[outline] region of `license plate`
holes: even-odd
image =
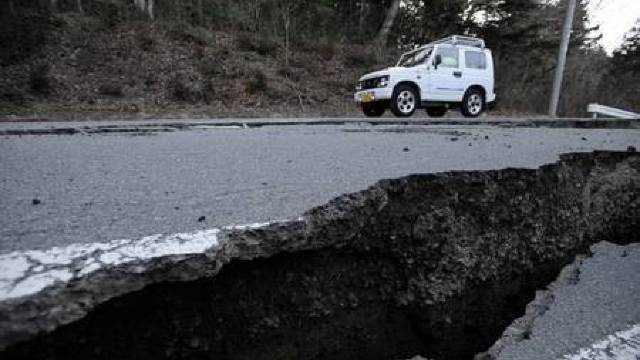
[[[370,102],[374,100],[374,95],[369,92],[364,92],[366,93],[362,93],[360,97],[362,103],[363,102]]]

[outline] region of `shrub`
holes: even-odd
[[[324,85],[331,90],[332,93],[341,93],[354,91],[355,83],[352,79],[346,78],[342,79],[332,79],[324,81],[323,82]]]
[[[295,82],[297,82],[300,80],[301,76],[300,72],[301,70],[294,68],[290,66],[282,66],[277,70],[277,74],[281,76],[289,79]]]
[[[186,73],[178,73],[169,83],[169,91],[174,100],[194,103],[203,100],[205,91],[201,77],[196,74]]]
[[[268,38],[263,36],[257,37],[255,35],[246,33],[242,33],[238,38],[238,45],[240,50],[249,51],[255,52],[263,56],[271,55],[275,55],[277,51],[278,47],[278,43]]]
[[[144,51],[147,52],[154,50],[156,43],[156,41],[150,34],[146,33],[141,33],[138,37],[139,48]]]
[[[323,60],[327,61],[333,59],[336,53],[336,48],[334,44],[326,43],[324,44],[320,44],[316,47],[316,51]]]
[[[204,46],[208,45],[210,41],[210,37],[208,32],[206,29],[199,27],[194,27],[186,25],[181,24],[174,26],[170,33],[174,39],[184,42],[188,42],[199,45]]]
[[[114,82],[110,82],[105,84],[100,85],[99,89],[99,93],[105,95],[110,96],[119,97],[123,96],[123,87],[121,84]]]
[[[28,10],[22,10],[17,14],[13,15],[4,9],[3,4],[0,12],[0,66],[22,63],[45,45],[47,40],[47,34],[51,31],[53,27],[51,18],[44,13]]]
[[[323,42],[319,43],[311,42],[306,42],[299,45],[299,50],[316,55],[321,59],[325,61],[329,61],[329,60],[333,59],[337,52],[336,45],[331,43]]]
[[[246,90],[249,94],[253,94],[266,91],[268,87],[267,80],[266,76],[260,71],[258,70],[253,73],[250,79],[245,82],[245,86]]]
[[[12,104],[17,105],[24,105],[26,102],[26,98],[24,93],[19,89],[15,89],[13,90],[0,93],[0,101],[5,101]]]
[[[30,89],[34,92],[40,94],[49,94],[52,89],[52,81],[49,76],[50,68],[49,64],[40,64],[35,67],[30,73],[29,81]]]
[[[211,77],[215,76],[220,75],[224,72],[223,65],[221,59],[216,57],[206,57],[198,62],[198,69],[203,76],[207,77]]]
[[[352,67],[371,67],[377,63],[376,57],[372,54],[368,52],[362,51],[352,51],[345,54],[345,65]]]

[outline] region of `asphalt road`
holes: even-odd
[[[206,128],[148,135],[130,134],[14,136],[0,136],[0,253],[29,249],[45,249],[61,245],[136,238],[157,233],[172,233],[297,217],[306,210],[343,193],[361,190],[380,179],[404,176],[413,173],[522,167],[534,168],[557,160],[560,153],[600,150],[625,150],[629,145],[640,149],[640,130],[598,130],[449,126],[372,126],[350,124],[339,126],[272,126],[261,128]]]
[[[640,244],[634,244],[624,247],[606,243],[599,243],[592,247],[593,256],[586,259],[580,267],[577,283],[564,285],[553,292],[553,301],[546,312],[533,323],[529,339],[516,343],[504,349],[498,360],[530,360],[545,359],[592,360],[634,360],[640,358]]]

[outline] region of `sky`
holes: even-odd
[[[589,8],[592,25],[600,25],[600,30],[603,36],[601,44],[609,54],[621,44],[625,33],[634,25],[636,19],[640,18],[640,0],[590,0]]]

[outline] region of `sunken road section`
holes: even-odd
[[[362,192],[344,195],[304,214],[300,219],[258,227],[227,229],[216,232],[216,241],[204,251],[129,260],[96,266],[88,272],[74,270],[76,275],[35,292],[0,301],[0,358],[9,359],[382,359],[409,358],[417,354],[433,359],[471,359],[478,353],[488,350],[534,298],[536,292],[554,280],[562,268],[599,241],[640,243],[640,154],[636,152],[600,152],[563,155],[559,162],[533,170],[518,169],[414,175],[398,179],[381,181]]]

